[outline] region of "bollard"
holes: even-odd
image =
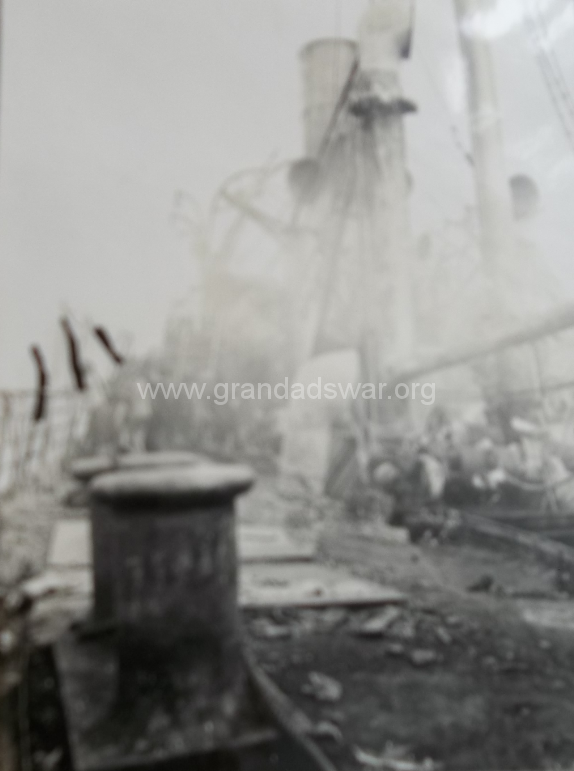
[[[110,563],[111,551],[112,525],[105,508],[91,507],[91,532],[92,558],[94,581],[94,598],[92,616],[86,630],[95,630],[113,621],[114,615],[114,591],[112,576],[112,568]],[[86,484],[104,474],[111,472],[197,465],[205,460],[200,456],[190,452],[179,452],[129,453],[115,457],[103,455],[80,459],[71,464],[70,471],[76,480]]]
[[[102,455],[79,458],[70,463],[70,474],[76,481],[87,484],[99,475],[119,470],[133,470],[167,466],[177,466],[197,463],[204,459],[200,455],[186,451],[163,451],[159,452],[126,453],[115,455]]]
[[[220,466],[212,464],[185,469],[156,470],[146,473],[128,472],[102,477],[93,484],[91,494],[99,512],[111,517],[114,523],[114,576],[119,648],[120,694],[129,704],[141,687],[140,672],[146,677],[151,667],[161,678],[166,662],[168,666],[167,688],[177,691],[177,680],[193,669],[196,708],[212,703],[215,696],[221,701],[222,716],[227,720],[233,717],[239,702],[241,661],[237,587],[237,564],[233,500],[236,495],[248,489],[253,482],[252,471],[242,466]]]
[[[234,510],[234,497],[252,487],[252,471],[245,466],[207,464],[193,467],[118,472],[100,477],[91,484],[90,497],[96,516],[104,515],[113,522],[112,557],[116,602],[115,634],[93,639],[64,638],[56,649],[75,771],[146,766],[230,747],[261,725],[260,708],[253,707],[248,676],[242,654],[238,600]]]

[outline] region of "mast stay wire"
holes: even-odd
[[[570,148],[574,153],[574,130],[568,117],[571,115],[568,98],[565,104],[558,77],[546,52],[544,42],[532,13],[533,5],[525,11],[524,22],[527,33],[535,50],[536,59],[555,112],[561,125]]]
[[[317,155],[318,161],[323,157],[331,142],[333,134],[349,98],[354,82],[359,70],[359,60],[357,56],[353,62],[334,109],[331,118],[321,142]],[[290,227],[295,229],[306,206],[306,199],[305,192],[301,191],[296,197],[290,219]]]
[[[444,109],[448,122],[454,145],[464,160],[471,168],[474,167],[474,160],[471,151],[465,147],[459,127],[456,124],[452,116],[452,112],[447,100],[442,90],[433,75],[427,59],[419,50],[419,57],[422,62],[422,68],[431,87]]]
[[[431,88],[444,110],[448,123],[453,143],[457,151],[461,156],[465,163],[472,168],[474,165],[474,160],[471,149],[466,147],[463,138],[462,133],[453,116],[451,107],[448,102],[443,90],[437,82],[433,74],[433,70],[425,54],[421,50],[420,44],[417,48],[418,52],[418,59],[421,61],[425,76]],[[417,62],[417,56],[413,56],[413,62]]]
[[[472,170],[474,163],[471,149],[466,147],[462,134],[461,128],[457,124],[450,106],[442,88],[437,81],[428,60],[419,43],[412,58],[414,64],[419,62],[430,87],[443,110],[449,127],[452,143],[457,153],[464,162],[465,166]],[[446,219],[451,208],[451,186],[447,184],[448,190],[443,185],[442,190],[443,205],[439,202],[434,189],[431,193],[429,184],[422,181],[421,187],[424,197],[432,206],[438,214],[443,214]],[[415,163],[422,163],[432,178],[436,178],[436,172],[428,162],[428,157],[423,155],[409,143],[414,156]],[[460,202],[459,194],[452,189],[452,201]],[[478,243],[475,233],[469,233],[472,242]],[[448,204],[444,198],[449,198]],[[439,177],[444,180],[440,172]]]
[[[543,51],[555,76],[556,80],[566,107],[571,117],[574,118],[574,93],[568,84],[565,77],[557,54],[551,44],[551,38],[548,23],[540,4],[540,0],[533,0],[533,9],[536,14],[534,19],[541,31],[540,39],[544,40]]]

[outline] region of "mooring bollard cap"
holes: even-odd
[[[156,467],[194,465],[206,460],[203,457],[194,453],[185,451],[167,451],[159,452],[124,453],[116,456],[108,455],[101,455],[77,459],[70,464],[70,473],[77,481],[85,483],[100,475],[118,470],[155,468]]]
[[[88,482],[96,476],[112,470],[116,467],[112,458],[108,456],[102,455],[82,458],[77,459],[71,462],[69,469],[71,476],[78,481],[83,483]]]
[[[93,500],[107,503],[115,508],[155,508],[206,504],[210,505],[230,501],[236,496],[248,490],[254,484],[254,473],[248,466],[227,464],[205,463],[192,466],[119,471],[98,477],[90,484],[90,495]]]

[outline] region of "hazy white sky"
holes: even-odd
[[[192,278],[187,248],[170,220],[175,190],[186,189],[206,205],[219,183],[236,170],[264,163],[274,152],[286,158],[299,156],[302,148],[299,48],[310,39],[340,33],[354,37],[364,0],[4,0],[5,11],[0,136],[0,387],[33,384],[28,348],[33,341],[45,346],[51,366],[63,374],[63,350],[57,320],[63,309],[106,325],[112,333],[131,332],[139,351],[160,340],[166,315]],[[507,143],[509,173],[524,171],[535,177],[544,195],[538,237],[547,260],[574,291],[573,241],[574,154],[565,141],[522,27],[523,0],[501,0],[483,23],[494,44]],[[419,103],[419,114],[409,119],[409,158],[414,179],[413,212],[417,230],[457,214],[472,197],[471,173],[453,142],[450,123],[454,121],[466,143],[464,87],[450,0],[418,0],[413,61],[405,67],[405,91]],[[555,54],[570,86],[574,92],[574,7],[569,0],[541,0]]]

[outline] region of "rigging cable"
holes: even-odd
[[[452,118],[450,106],[442,90],[439,86],[434,77],[425,57],[419,52],[419,56],[422,61],[424,71],[428,81],[444,108],[454,144],[457,150],[461,155],[464,160],[470,167],[474,167],[474,160],[471,151],[466,148],[463,141],[460,130]]]
[[[543,52],[547,59],[549,66],[553,73],[558,88],[567,110],[574,120],[574,95],[565,77],[559,60],[556,51],[552,48],[550,30],[539,1],[533,0],[536,14],[535,20],[540,29],[540,39],[544,41],[543,48]]]
[[[545,50],[544,41],[541,37],[534,18],[532,14],[527,10],[524,15],[524,19],[528,35],[535,50],[537,61],[548,92],[552,102],[554,109],[563,129],[566,138],[572,150],[574,151],[574,129],[569,121],[570,109],[566,106],[567,114],[564,113],[565,106],[563,102],[563,97],[556,74]],[[558,94],[556,90],[558,87]]]

